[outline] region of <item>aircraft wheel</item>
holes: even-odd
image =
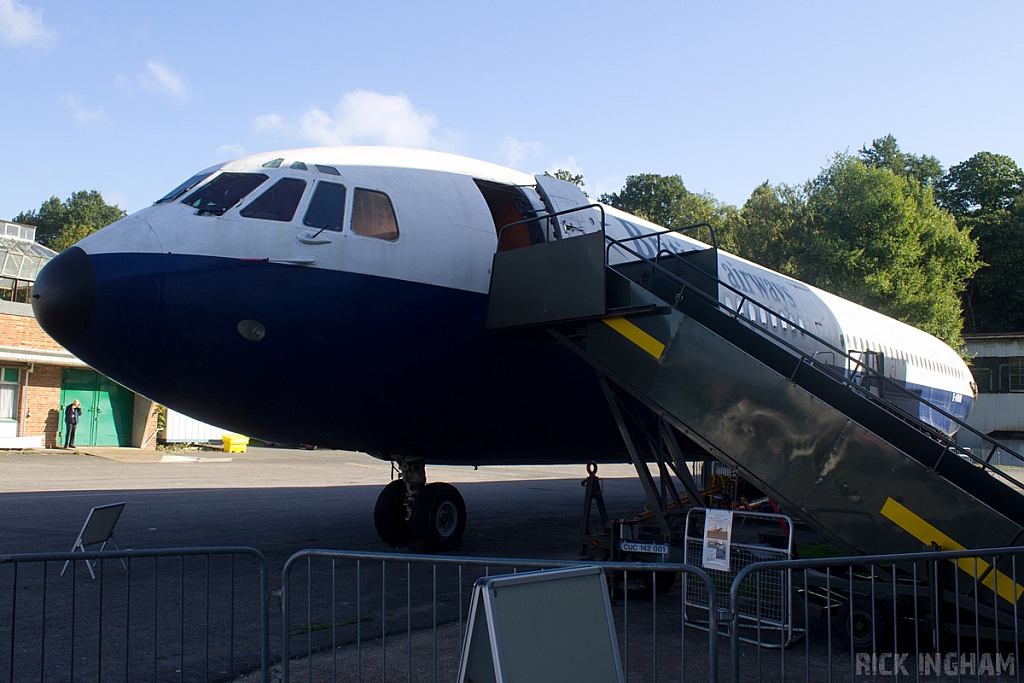
[[[466,508],[462,496],[454,486],[446,483],[430,483],[421,489],[414,500],[410,522],[412,538],[425,543],[434,551],[455,549],[461,545],[466,521]]]
[[[386,543],[395,547],[407,547],[410,540],[410,525],[406,517],[405,497],[406,493],[406,483],[400,479],[391,482],[381,491],[376,502],[374,514],[374,522],[379,537]]]

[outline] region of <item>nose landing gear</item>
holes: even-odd
[[[450,484],[438,482],[426,484],[425,469],[423,462],[398,459],[402,477],[388,484],[382,491],[377,500],[374,513],[375,526],[379,536],[385,543],[397,547],[406,547],[415,542],[424,544],[432,551],[442,551],[455,549],[461,545],[466,522],[466,508],[464,500],[456,488]]]

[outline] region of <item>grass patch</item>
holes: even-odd
[[[836,557],[842,556],[843,553],[837,548],[829,544],[823,543],[805,544],[797,547],[797,553],[799,558],[804,559],[812,559]]]
[[[375,620],[373,616],[365,616],[360,619],[351,619],[335,624],[328,622],[324,622],[301,627],[288,634],[293,637],[304,635],[320,631],[328,630],[334,627],[341,627],[353,625],[359,622],[371,622]]]

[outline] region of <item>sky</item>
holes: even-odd
[[[740,206],[760,182],[799,184],[817,175],[837,152],[855,152],[874,139],[893,134],[904,151],[936,156],[947,168],[982,150],[1004,154],[1024,165],[1024,2],[862,1],[573,2],[522,0],[518,2],[256,2],[0,0],[0,218],[6,219],[78,190],[95,190],[130,213],[145,207],[202,168],[247,154],[318,145],[382,144],[443,150],[538,173],[563,168],[583,175],[591,197],[619,190],[630,173],[680,174],[688,188]]]

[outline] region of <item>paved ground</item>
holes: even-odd
[[[244,454],[215,451],[164,452],[133,449],[79,448],[76,452],[61,450],[0,453],[0,553],[68,551],[91,506],[122,501],[128,503],[115,531],[120,547],[147,548],[211,545],[252,545],[267,554],[274,572],[295,549],[312,547],[382,551],[388,549],[374,533],[372,511],[378,492],[391,478],[391,465],[362,454],[339,451],[250,448]],[[468,522],[462,554],[485,556],[573,557],[583,491],[584,466],[539,467],[428,467],[428,479],[456,484],[467,501]],[[629,465],[601,466],[612,514],[622,517],[636,515],[644,506],[643,492]]]
[[[253,448],[241,455],[212,451],[173,452],[86,448],[27,452],[0,452],[0,554],[68,551],[91,507],[108,503],[127,502],[114,534],[121,548],[146,549],[236,545],[256,547],[268,557],[271,587],[281,586],[281,570],[286,559],[299,549],[318,548],[384,552],[395,550],[378,540],[371,517],[378,492],[392,477],[390,465],[354,452]],[[120,588],[127,575],[117,562],[106,564],[105,582],[92,582],[80,561],[75,581],[59,575],[62,563],[54,563],[43,573],[37,565],[24,565],[20,574],[11,574],[11,565],[0,566],[0,593],[17,581],[18,646],[14,665],[0,652],[0,669],[37,679],[39,658],[30,634],[47,631],[46,677],[68,678],[68,669],[88,654],[91,668],[97,644],[88,614],[105,604],[104,631],[127,628],[123,615],[159,603],[160,635],[152,617],[138,616],[128,634],[103,646],[103,680],[129,680],[141,672],[145,678],[178,679],[175,672],[187,667],[186,679],[204,677],[194,667],[202,665],[202,655],[182,656],[178,652],[203,652],[204,632],[221,639],[229,630],[226,614],[216,601],[251,586],[255,577],[240,559],[229,590],[225,561],[200,559],[187,565],[165,564],[158,577],[152,562],[132,562],[130,595]],[[457,484],[466,501],[469,519],[460,554],[491,557],[577,558],[576,540],[582,503],[584,466],[564,467],[428,467],[428,480]],[[219,677],[258,666],[258,644],[251,629],[257,624],[251,613],[233,627],[244,646],[216,642],[207,658]],[[602,466],[610,512],[621,517],[636,515],[645,505],[642,490],[629,466]],[[271,610],[272,650],[279,653],[280,614],[276,607]],[[0,636],[4,636],[14,603],[0,598]],[[203,627],[202,610],[213,601],[214,619]],[[199,618],[186,637],[174,625]],[[69,621],[67,609],[77,603],[79,616]],[[42,593],[46,608],[42,611],[33,601]],[[240,653],[233,664],[226,660],[231,651]]]

